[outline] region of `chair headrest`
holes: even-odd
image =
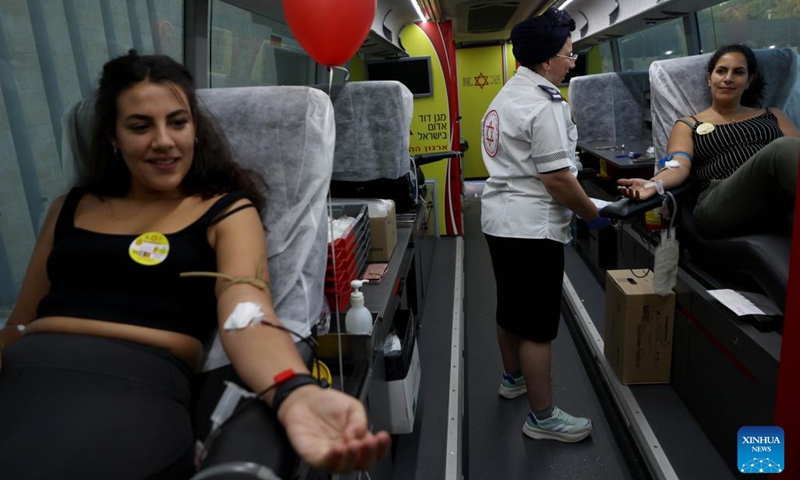
[[[632,71],[617,73],[604,73],[575,77],[570,80],[569,99],[573,120],[576,124],[580,141],[586,143],[600,142],[610,144],[618,144],[641,137],[643,133],[644,93],[650,89],[648,71]]]
[[[413,95],[407,87],[398,81],[361,81],[332,85],[330,97],[334,107],[336,127],[336,145],[332,180],[353,181],[368,181],[383,178],[394,179],[406,174],[409,169],[410,128],[413,115]],[[328,85],[314,85],[320,89],[328,92]]]
[[[258,171],[268,184],[267,206],[263,219],[267,234],[272,297],[276,312],[285,326],[305,336],[310,335],[311,327],[319,320],[324,300],[323,292],[327,252],[327,219],[326,206],[334,155],[335,129],[331,101],[325,93],[309,87],[295,86],[270,86],[198,90],[198,99],[214,116],[230,143],[235,160],[244,166]],[[222,349],[213,349],[205,368],[213,368],[213,361],[220,361],[215,355]]]

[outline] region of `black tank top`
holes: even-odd
[[[59,316],[91,319],[142,326],[183,333],[203,341],[207,341],[217,323],[215,279],[206,277],[180,278],[180,272],[195,271],[216,272],[216,255],[207,240],[207,227],[238,209],[219,216],[231,204],[245,196],[242,192],[232,192],[218,199],[201,218],[179,232],[164,235],[169,243],[168,253],[161,263],[147,266],[134,261],[128,250],[140,235],[107,234],[88,231],[74,226],[74,217],[77,206],[86,191],[82,189],[72,189],[67,196],[56,223],[53,248],[47,261],[47,272],[51,285],[50,291],[38,305],[37,318]]]

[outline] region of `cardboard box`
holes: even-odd
[[[407,375],[402,379],[385,382],[389,401],[388,408],[389,423],[387,431],[393,434],[404,434],[413,432],[418,397],[421,374],[421,368],[417,342],[414,339],[414,346],[410,364]]]
[[[368,200],[371,236],[370,250],[367,259],[368,262],[389,262],[397,242],[397,228],[395,206],[393,200]]]
[[[626,270],[607,270],[606,287],[604,350],[606,358],[623,384],[670,383],[670,377],[674,323],[675,293],[662,297],[654,293],[652,271],[645,276],[646,270]]]

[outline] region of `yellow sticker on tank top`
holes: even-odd
[[[696,130],[699,135],[704,135],[712,132],[715,128],[713,124],[709,123],[703,123],[698,126]]]
[[[167,257],[169,253],[169,242],[165,235],[158,232],[148,232],[139,236],[130,244],[129,251],[130,257],[136,262],[142,265],[151,266],[162,263]]]

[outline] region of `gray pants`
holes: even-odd
[[[694,212],[695,224],[705,234],[711,236],[726,236],[754,231],[775,230],[775,222],[783,223],[792,216],[798,172],[798,158],[800,154],[800,138],[782,137],[773,141],[749,159],[734,173],[724,180],[714,180],[699,196]]]

